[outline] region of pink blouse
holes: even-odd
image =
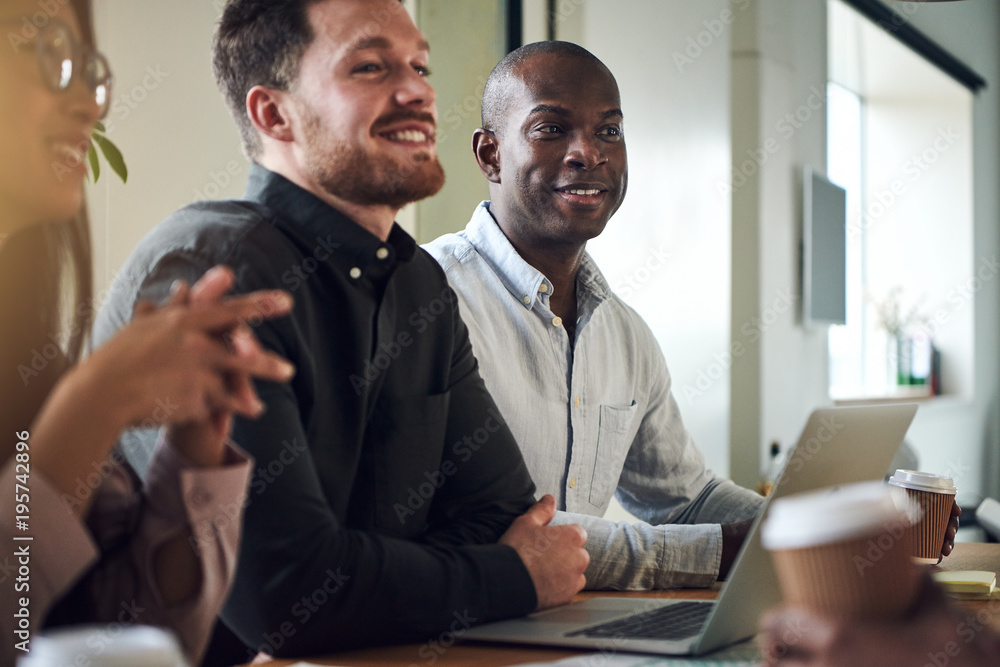
[[[198,469],[160,437],[145,487],[141,489],[119,450],[113,452],[110,460],[80,479],[74,495],[60,495],[39,472],[25,471],[13,457],[0,471],[0,665],[12,665],[42,628],[51,609],[73,588],[73,595],[59,608],[61,619],[76,623],[107,623],[107,639],[95,635],[93,644],[112,639],[119,625],[143,624],[165,627],[177,634],[188,658],[196,665],[205,649],[217,615],[227,595],[236,564],[242,516],[253,461],[230,443],[225,466]],[[154,579],[153,558],[159,546],[187,529],[191,534],[190,542],[200,555],[202,568],[201,589],[195,597],[168,608],[162,599]],[[91,493],[97,493],[85,522],[76,517],[69,507],[85,499]],[[27,520],[17,511],[24,498],[27,486]]]

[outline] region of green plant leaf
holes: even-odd
[[[128,174],[128,170],[123,157],[120,151],[114,143],[101,134],[93,133],[93,140],[97,144],[112,170],[119,176],[123,183],[127,183]]]
[[[106,134],[106,129],[103,123],[99,121],[97,121],[94,126],[97,131],[103,134]]]
[[[100,176],[101,170],[97,152],[92,144],[89,148],[87,155],[90,167],[90,171],[94,183],[97,183]]]

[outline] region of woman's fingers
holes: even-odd
[[[216,305],[232,287],[235,281],[234,273],[227,267],[218,266],[207,271],[191,290],[191,303]],[[231,395],[237,400],[242,407],[241,414],[254,417],[258,416],[265,408],[256,393],[249,372],[231,372],[226,372],[226,383]],[[240,322],[233,328],[222,333],[231,353],[243,359],[252,359],[263,352],[251,330],[244,322]],[[216,429],[227,429],[231,420],[231,413],[219,411],[213,419]],[[264,368],[264,372],[270,372],[268,379],[281,380],[288,376],[289,368],[280,366],[276,369]]]
[[[264,411],[264,405],[255,394],[250,398],[236,395],[228,388],[223,394],[215,398],[215,406],[213,410],[213,415],[224,413],[235,413],[251,419],[257,419]]]
[[[191,289],[191,302],[196,303],[208,303],[220,300],[233,286],[235,282],[235,276],[230,268],[220,265],[208,270]]]
[[[229,412],[217,412],[212,419],[212,425],[217,437],[224,440],[228,437],[232,429],[233,417],[233,413]]]
[[[154,313],[158,310],[158,306],[150,301],[140,300],[135,305],[133,309],[133,317],[136,318],[142,317]]]
[[[186,281],[178,279],[173,282],[170,288],[168,301],[166,305],[184,305],[188,303],[190,294],[190,288]]]
[[[228,331],[245,322],[251,323],[286,315],[290,312],[294,303],[290,294],[280,290],[264,290],[209,304],[205,303],[193,304],[185,314],[185,318],[190,320],[192,325],[206,332],[220,333]]]
[[[130,329],[133,342],[124,356],[131,357],[131,361],[122,360],[120,371],[138,382],[133,397],[169,390],[179,407],[173,415],[157,417],[157,421],[176,423],[210,420],[218,435],[224,436],[233,412],[254,419],[265,409],[254,389],[253,378],[283,383],[294,375],[294,367],[277,354],[264,350],[255,337],[250,325],[289,313],[294,305],[291,295],[281,290],[263,290],[230,298],[224,297],[234,284],[234,273],[226,267],[215,267],[207,272],[192,287],[179,280],[171,287],[170,295],[160,307],[145,301],[137,303],[134,309],[135,321]]]
[[[174,392],[161,392],[156,395],[157,405],[177,406],[172,410],[148,410],[156,424],[185,424],[195,422],[203,422],[213,418],[220,412],[234,412],[249,418],[256,418],[263,412],[263,405],[255,395],[249,398],[234,395],[223,373],[198,365],[199,358],[190,358],[195,366],[178,365],[173,372],[174,377],[163,384],[173,386]]]
[[[205,375],[205,387],[219,387],[219,391],[213,393],[213,409],[230,409],[249,417],[258,417],[264,408],[256,394],[251,378],[277,382],[286,382],[294,376],[295,367],[278,354],[263,349],[248,330],[237,329],[233,336],[224,341],[215,335],[196,333],[183,344],[186,351],[179,354],[187,373]]]
[[[227,338],[230,349],[238,358],[249,359],[265,353],[250,329],[246,324],[240,324]],[[235,395],[244,400],[258,400],[250,375],[243,373],[230,373],[230,387]]]
[[[253,356],[241,356],[231,353],[222,343],[215,350],[206,354],[205,363],[216,370],[228,373],[237,373],[275,382],[284,382],[289,380],[295,375],[295,369],[293,365],[280,356],[272,352],[262,350]]]

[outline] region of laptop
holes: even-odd
[[[475,627],[463,634],[465,639],[504,643],[533,644],[668,655],[699,655],[756,635],[760,614],[780,602],[780,591],[770,555],[760,545],[759,528],[771,499],[805,491],[863,481],[882,480],[917,410],[916,404],[888,405],[818,409],[812,413],[774,488],[751,529],[716,601],[622,597],[614,596],[594,598],[518,618]]]

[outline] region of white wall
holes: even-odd
[[[825,169],[826,106],[825,101],[826,75],[825,1],[807,0],[791,3],[772,0],[759,0],[738,14],[734,29],[732,110],[734,179],[733,206],[733,272],[732,335],[751,350],[733,366],[731,441],[733,479],[746,484],[757,477],[770,442],[777,441],[784,448],[794,444],[810,410],[827,402],[826,329],[804,329],[801,323],[799,260],[801,167],[806,164]]]
[[[126,186],[107,170],[89,193],[94,228],[96,293],[101,293],[139,240],[156,224],[179,207],[198,199],[240,197],[245,186],[248,168],[241,151],[238,134],[213,79],[210,57],[211,39],[221,3],[207,0],[94,0],[95,25],[100,49],[107,54],[115,76],[112,107],[106,122],[109,137],[122,149],[131,173]]]
[[[431,82],[435,87],[439,115],[438,132],[438,154],[446,173],[446,184],[440,193],[415,205],[416,213],[417,239],[422,243],[465,227],[475,207],[489,196],[487,181],[480,173],[471,149],[472,132],[481,125],[481,99],[486,80],[492,69],[506,52],[506,33],[503,3],[499,0],[417,0],[417,23],[431,44]]]

